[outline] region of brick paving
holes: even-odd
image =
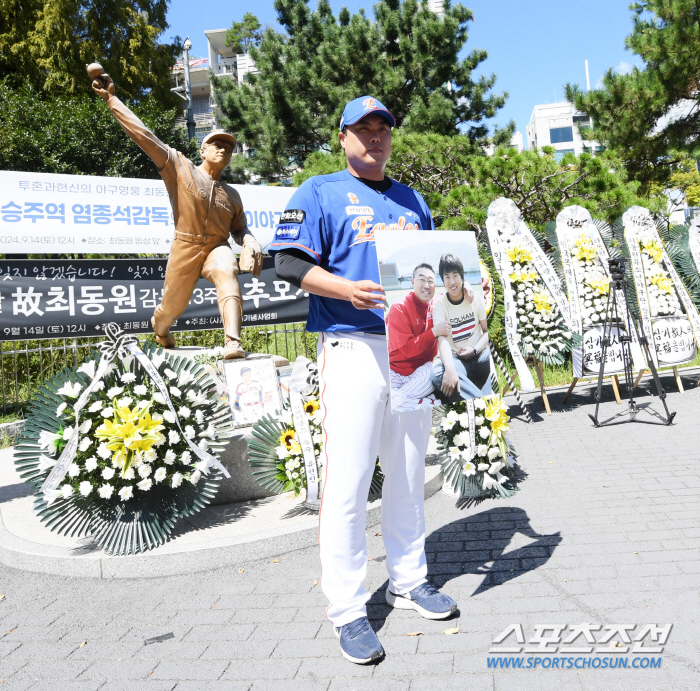
[[[418,691],[422,689],[501,690],[696,689],[700,686],[700,552],[700,482],[697,439],[700,414],[700,392],[688,378],[686,394],[669,394],[669,406],[679,412],[672,428],[639,424],[594,430],[586,414],[592,411],[590,393],[577,391],[564,411],[561,392],[551,396],[554,415],[547,417],[537,399],[532,406],[538,421],[530,426],[515,418],[511,430],[528,477],[515,497],[461,508],[440,492],[426,502],[430,579],[460,602],[459,616],[447,622],[428,621],[411,612],[393,611],[383,603],[386,578],[383,547],[378,527],[368,533],[370,616],[388,655],[379,665],[360,667],[343,660],[330,625],[323,619],[326,601],[316,581],[320,574],[316,548],[297,551],[269,559],[196,575],[127,581],[70,579],[3,569],[0,578],[0,690],[162,691],[363,690]],[[536,624],[585,623],[675,624],[658,670],[488,670],[487,653],[494,635],[517,622],[530,637]],[[602,420],[622,409],[609,401],[602,407]],[[659,401],[642,394],[641,405],[659,409]],[[453,626],[461,630],[456,636],[442,633]],[[671,378],[663,378],[667,389],[673,390]]]

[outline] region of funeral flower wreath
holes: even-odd
[[[224,446],[233,429],[228,404],[217,397],[215,385],[202,366],[186,358],[174,356],[151,344],[138,351],[149,359],[165,386],[165,396],[138,359],[124,351],[114,357],[98,382],[94,382],[102,360],[96,351],[79,367],[66,368],[40,389],[33,400],[25,428],[16,445],[15,462],[22,477],[36,490],[35,510],[41,521],[56,532],[74,537],[89,536],[108,554],[125,555],[152,549],[167,540],[178,519],[199,512],[214,497],[222,477],[221,469],[209,463]],[[75,432],[78,442],[66,473],[55,489],[41,490]],[[76,402],[89,386],[93,389],[80,412],[76,431]]]
[[[458,493],[461,498],[492,498],[512,496],[521,477],[515,449],[506,438],[509,419],[504,401],[499,394],[484,397],[445,406],[446,413],[435,425],[435,435],[439,451],[439,456],[445,479],[452,490]]]

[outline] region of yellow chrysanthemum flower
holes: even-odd
[[[649,240],[642,240],[642,246],[643,250],[651,257],[653,261],[657,263],[661,263],[663,259],[663,250],[662,246],[659,241],[653,239]]]
[[[592,261],[597,256],[597,252],[590,238],[583,233],[575,242],[571,252],[576,259],[580,261],[586,260],[587,261]]]
[[[506,250],[506,254],[509,259],[512,263],[516,263],[523,264],[532,261],[532,257],[528,250],[520,245],[515,245],[510,248]]]
[[[534,294],[532,298],[537,312],[547,314],[551,314],[553,310],[553,301],[546,292],[542,291]]]
[[[131,409],[127,406],[119,406],[115,398],[113,404],[114,415],[112,419],[107,419],[95,431],[95,435],[104,441],[107,448],[114,452],[114,457],[119,459],[122,466],[122,474],[128,470],[135,455],[140,452],[148,451],[160,437],[160,430],[165,429],[161,420],[153,420],[149,412],[150,403],[144,407]]]
[[[663,274],[654,274],[649,278],[649,282],[653,285],[656,285],[660,291],[666,294],[670,294],[673,288],[673,284],[670,278],[663,276]]]
[[[586,284],[597,293],[600,295],[606,295],[609,293],[610,285],[610,279],[606,278],[600,278],[598,279],[590,279],[586,281]]]

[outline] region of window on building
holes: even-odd
[[[561,161],[565,154],[573,154],[575,153],[574,149],[562,149],[564,150],[559,150],[555,152],[554,156],[556,161]]]
[[[193,114],[202,114],[211,113],[212,109],[210,104],[210,100],[208,95],[202,96],[192,96],[193,108]]]
[[[558,128],[550,128],[550,142],[553,144],[569,142],[573,142],[573,127],[560,127]]]

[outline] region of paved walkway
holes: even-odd
[[[0,690],[197,690],[401,690],[440,689],[480,690],[698,689],[700,676],[700,554],[700,513],[697,433],[700,416],[700,390],[694,387],[683,394],[669,394],[669,406],[679,412],[672,428],[638,424],[594,430],[586,414],[592,411],[588,392],[575,393],[571,406],[561,413],[562,392],[551,397],[554,414],[547,418],[538,402],[534,407],[540,420],[530,427],[516,418],[511,427],[528,477],[511,501],[490,501],[462,509],[440,493],[427,501],[430,577],[460,602],[461,616],[447,622],[429,622],[409,612],[391,611],[383,602],[386,574],[381,536],[368,535],[370,557],[368,585],[375,592],[369,614],[388,654],[384,663],[361,668],[342,659],[330,625],[324,622],[325,599],[317,582],[320,571],[315,547],[196,575],[147,580],[106,581],[53,577],[5,569],[0,576]],[[526,645],[539,624],[673,624],[660,669],[497,670],[486,667],[492,638],[511,624],[522,625]],[[606,402],[601,418],[618,413],[621,408]],[[658,400],[643,396],[639,402],[660,408]],[[447,628],[460,628],[456,635],[443,634]],[[666,388],[672,391],[672,379],[665,377]],[[632,661],[631,653],[616,655]]]

